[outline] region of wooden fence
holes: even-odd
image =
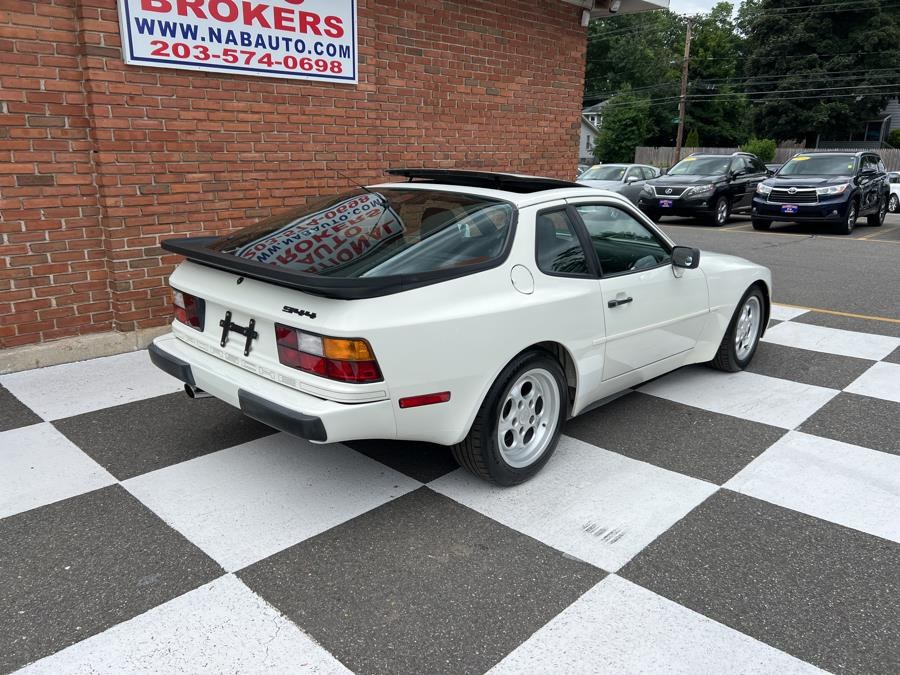
[[[634,162],[642,164],[648,164],[660,167],[668,167],[674,164],[674,147],[646,147],[642,146],[636,148]],[[900,171],[900,149],[874,149],[882,158],[888,171]],[[795,154],[805,151],[815,152],[800,146],[784,145],[777,148],[773,163],[784,163]],[[721,154],[730,154],[739,150],[737,148],[688,147],[682,149],[681,158],[685,157],[692,153]],[[840,147],[839,152],[870,150],[870,148],[854,148]],[[827,148],[819,148],[818,151],[825,151]]]

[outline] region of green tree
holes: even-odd
[[[692,129],[688,134],[685,140],[684,144],[686,147],[690,147],[695,148],[700,146],[700,138],[697,129]]]
[[[803,140],[813,144],[817,137],[845,138],[864,123],[875,118],[900,84],[900,5],[876,0],[855,0],[845,6],[829,0],[746,0],[739,11],[738,26],[746,37],[746,88],[752,100],[752,122],[756,134],[781,140]]]
[[[591,104],[616,96],[629,88],[634,95],[649,101],[647,135],[641,142],[648,145],[673,145],[677,128],[678,102],[687,18],[667,11],[655,11],[641,14],[619,16],[592,22],[589,28],[585,85],[585,104]],[[741,69],[742,41],[732,20],[733,4],[722,1],[708,13],[694,18],[689,95],[686,112],[687,128],[696,129],[705,144],[732,146],[744,141],[749,135],[749,118],[746,100],[732,81]]]
[[[650,131],[651,121],[649,114],[650,104],[648,99],[639,97],[629,91],[611,99],[604,110],[603,124],[595,144],[594,153],[600,162],[630,162],[634,160],[635,148],[643,143]]]
[[[696,130],[706,146],[731,147],[743,142],[749,137],[750,123],[748,103],[742,92],[743,87],[741,83],[743,42],[732,19],[733,3],[719,2],[709,13],[696,16],[694,23],[689,73],[689,88],[686,109],[686,127]]]
[[[754,154],[765,163],[773,162],[776,152],[777,144],[773,139],[762,139],[752,138],[740,147],[742,151]]]

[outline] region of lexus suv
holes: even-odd
[[[851,234],[859,217],[866,216],[868,225],[879,226],[884,222],[890,200],[890,190],[883,162],[877,153],[867,152],[800,153],[785,164],[775,176],[758,184],[753,200],[752,215],[753,227],[758,230],[768,230],[773,222],[804,222],[832,224],[843,234]]]
[[[699,217],[710,225],[721,226],[725,224],[732,213],[749,211],[753,195],[759,182],[772,174],[755,155],[740,152],[730,155],[716,155],[692,154],[673,166],[666,175],[647,182],[639,196],[638,205],[654,221],[665,215]]]

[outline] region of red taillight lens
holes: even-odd
[[[203,299],[197,297],[174,289],[174,298],[173,300],[175,319],[181,323],[202,332],[204,327],[205,305]]]
[[[359,339],[331,338],[310,333],[277,323],[275,328],[279,359],[283,365],[333,380],[354,383],[366,383],[380,381],[382,377],[378,364],[367,341]]]

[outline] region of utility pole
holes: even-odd
[[[692,18],[688,16],[687,23],[683,64],[682,68],[681,87],[679,107],[679,118],[673,164],[679,162],[681,153],[686,111],[686,100],[688,80],[690,50],[692,34]]]

